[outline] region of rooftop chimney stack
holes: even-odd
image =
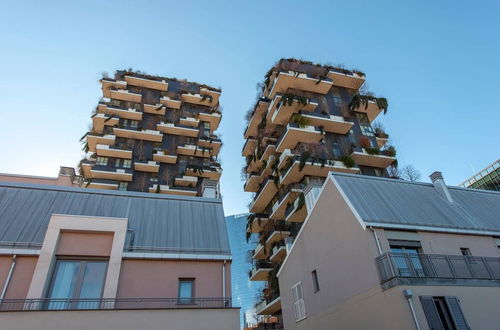
[[[443,178],[443,176],[441,172],[437,171],[434,171],[430,176],[432,182],[436,190],[452,204],[453,200],[450,194],[446,184]]]

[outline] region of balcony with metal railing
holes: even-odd
[[[464,282],[468,285],[491,286],[500,286],[500,258],[494,257],[451,255],[432,254],[398,253],[388,252],[376,258],[377,265],[381,280],[382,286],[386,289],[400,284],[421,285],[463,285]]]
[[[263,260],[255,260],[254,262],[254,266],[249,272],[249,280],[252,281],[266,281],[268,278],[270,272],[272,271],[273,267],[271,263],[267,261]]]

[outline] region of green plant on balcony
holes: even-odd
[[[211,104],[213,100],[213,96],[208,94],[203,94],[201,100],[201,102],[208,100]]]
[[[381,138],[387,139],[389,136],[382,128],[378,127],[376,127],[374,133],[376,137]]]
[[[187,168],[192,170],[194,172],[200,174],[200,175],[204,173],[204,169],[203,166],[198,165],[194,164],[190,165],[188,165]]]
[[[317,85],[318,84],[322,81],[328,79],[327,77],[328,76],[322,75],[318,77],[318,79],[315,84]]]
[[[396,150],[394,146],[388,146],[382,151],[383,155],[390,157],[395,157],[396,155]]]
[[[161,187],[158,181],[157,185],[155,193],[156,191],[156,193],[160,193],[161,191]]]
[[[371,143],[369,138],[365,136],[359,136],[358,138],[358,142],[361,148],[367,149],[371,147],[372,147]]]
[[[348,155],[344,155],[340,157],[340,161],[342,161],[347,168],[352,168],[355,164],[355,163],[351,156]]]
[[[291,106],[295,100],[297,102],[301,105],[306,105],[309,103],[309,99],[306,97],[289,93],[285,93],[284,95],[283,93],[281,100],[282,104],[284,104],[288,106]]]
[[[307,161],[311,156],[311,153],[307,151],[306,151],[302,153],[300,157],[299,170],[300,171],[302,171]]]
[[[306,117],[305,117],[300,114],[294,114],[292,117],[292,122],[296,124],[301,128],[303,128],[307,126],[310,122],[310,120]]]
[[[301,210],[305,204],[305,197],[304,193],[301,193],[298,198],[297,211]]]
[[[364,149],[366,150],[365,151],[370,155],[376,155],[380,154],[380,149],[375,147],[369,147]]]
[[[365,95],[359,94],[355,94],[357,95],[354,95],[349,105],[349,109],[352,111],[363,106],[364,106],[366,110],[368,107],[368,102],[371,101],[376,102],[378,108],[384,110],[384,114],[386,114],[388,109],[388,101],[386,98],[382,97],[378,97],[378,98],[374,96],[369,94]]]

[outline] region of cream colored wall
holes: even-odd
[[[23,299],[26,297],[32,278],[37,261],[38,257],[21,256],[17,256],[16,261],[15,267],[5,295],[5,299]],[[7,259],[10,259],[10,262],[1,264],[2,269],[1,272],[6,275],[10,267],[12,261],[12,257],[7,257]],[[1,287],[3,288],[5,282],[6,276],[2,277]],[[5,260],[5,257],[1,258]],[[5,269],[5,265],[7,268]]]
[[[239,324],[239,309],[174,309],[170,310],[131,310],[109,311],[54,311],[32,312],[0,312],[0,329],[19,330],[52,330],[56,329],[73,330],[156,330],[236,330],[240,329]]]
[[[41,177],[25,175],[5,174],[0,174],[0,181],[7,182],[20,182],[36,184],[49,185],[66,186],[70,187],[74,186],[77,187],[78,185],[72,183],[70,176],[65,175],[52,178],[53,177]]]
[[[59,236],[59,241],[56,253],[57,255],[76,256],[83,256],[106,257],[110,256],[113,240],[113,233],[104,233],[82,232],[66,232],[62,231]]]

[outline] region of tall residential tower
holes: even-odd
[[[84,176],[87,186],[93,188],[127,190],[193,196],[219,197],[218,181],[222,172],[217,156],[222,144],[214,132],[220,123],[221,117],[219,102],[221,90],[209,86],[177,79],[146,75],[130,71],[116,71],[114,78],[101,78],[103,96],[92,116],[92,128],[82,139],[87,156],[80,164],[80,173]]]
[[[255,263],[249,280],[268,282],[260,303],[257,307],[257,314],[279,316],[281,312],[279,289],[276,274],[287,253],[287,245],[298,232],[307,215],[308,209],[319,192],[319,188],[330,171],[388,177],[393,177],[396,160],[394,147],[387,145],[388,136],[380,125],[373,125],[374,121],[381,112],[387,112],[388,103],[385,98],[375,96],[362,87],[366,76],[360,71],[320,65],[293,59],[282,59],[267,72],[258,101],[247,116],[248,124],[244,134],[246,140],[242,152],[246,158],[244,191],[255,193],[248,210],[252,213],[248,219],[248,234],[259,233],[259,243],[253,252]]]

